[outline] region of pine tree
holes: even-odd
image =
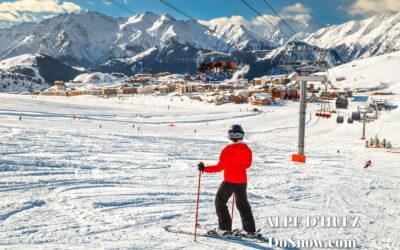
[[[385,148],[387,147],[387,142],[385,138],[384,138],[382,142],[382,147]]]
[[[375,135],[374,142],[375,146],[378,147],[380,146],[380,141],[377,135]]]
[[[371,136],[370,141],[370,142],[369,146],[373,147],[374,145],[374,140]]]

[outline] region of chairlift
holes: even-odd
[[[316,116],[318,117],[327,118],[331,118],[332,116],[330,108],[330,104],[327,91],[327,83],[325,83],[325,98],[322,98],[322,101],[320,110],[316,112]]]
[[[199,73],[204,74],[210,78],[215,80],[219,80],[229,78],[233,75],[233,73],[237,68],[237,61],[235,57],[231,54],[218,51],[211,51],[203,53],[203,52],[199,53],[197,60],[198,70]]]
[[[336,122],[340,124],[344,123],[344,117],[342,115],[338,115],[336,121]]]
[[[361,121],[361,113],[357,111],[358,112],[352,112],[351,119],[354,121]]]
[[[339,109],[347,109],[348,107],[348,99],[344,96],[338,96],[336,99],[336,108]]]

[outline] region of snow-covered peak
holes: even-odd
[[[298,38],[308,43],[325,48],[333,48],[337,50],[344,60],[350,61],[355,59],[392,52],[400,49],[400,13],[395,14],[388,14],[376,15],[360,21],[352,21],[339,25],[330,26],[319,30],[313,33],[300,35]]]
[[[264,39],[255,33],[252,32],[247,28],[243,25],[235,24],[227,24],[225,25],[215,25],[210,27],[214,32],[214,36],[218,37],[223,40],[227,43],[232,47],[238,50],[242,50],[246,49],[255,50],[262,49],[266,47],[271,47],[269,46],[275,47],[276,45],[271,42],[264,41]]]
[[[62,58],[67,62],[73,64],[78,62],[83,65],[99,60],[106,55],[115,40],[114,36],[118,28],[118,20],[114,18],[95,12],[76,13],[62,14],[45,20],[33,26],[27,32],[23,33],[10,44],[5,47],[0,47],[0,58],[7,58],[29,53],[38,53],[50,55],[57,58]]]
[[[158,19],[160,18],[160,15],[150,12],[145,12],[145,13],[134,15],[136,16],[129,17],[127,23],[136,23],[144,21],[148,21],[152,23],[153,23]]]
[[[15,67],[32,67],[37,63],[36,59],[42,55],[36,54],[24,54],[19,56],[18,56],[0,61],[0,69],[4,70],[8,70]]]
[[[128,26],[135,27],[141,29],[147,29],[153,25],[159,18],[160,20],[160,15],[150,12],[146,12],[144,13],[135,15],[127,18],[126,21],[121,24],[120,28],[121,30],[126,29],[124,28]]]

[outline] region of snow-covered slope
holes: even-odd
[[[164,47],[168,44],[177,43],[184,45],[189,45],[198,49],[210,49],[228,51],[263,47],[270,45],[261,38],[242,26],[221,27],[222,34],[209,34],[208,29],[191,20],[177,20],[167,14],[161,15],[148,12],[127,18],[114,18],[95,12],[83,12],[79,13],[64,14],[45,20],[37,24],[22,24],[6,30],[0,30],[0,38],[4,38],[0,43],[0,58],[7,58],[28,53],[39,53],[46,54],[72,65],[90,66],[94,64],[103,63],[108,60],[134,56],[153,47]],[[228,40],[222,37],[227,34]]]
[[[4,47],[0,47],[0,58],[7,58],[29,53],[38,53],[45,54],[69,63],[86,65],[101,59],[109,54],[109,50],[115,40],[114,38],[115,34],[118,29],[118,20],[114,18],[94,12],[62,14],[45,20],[35,25],[25,33],[21,33],[19,37],[8,46]]]
[[[312,34],[300,34],[297,38],[314,45],[324,48],[331,48],[336,50],[345,61],[351,61],[358,58],[363,58],[396,51],[400,49],[400,13],[395,14],[390,14],[378,15],[359,21],[351,21],[340,25],[336,25],[321,29]]]
[[[82,83],[97,83],[112,82],[117,81],[123,79],[123,77],[121,77],[110,74],[98,72],[93,72],[95,73],[86,73],[79,75],[72,80],[73,82]]]
[[[31,79],[33,84],[47,85],[52,83],[56,80],[62,80],[66,81],[70,80],[81,72],[68,66],[67,66],[53,58],[42,54],[25,54],[10,58],[0,61],[0,69],[9,79],[11,75],[16,79]],[[20,81],[20,85],[17,80],[16,80],[14,85],[18,85],[11,89],[7,88],[3,88],[3,92],[14,91],[29,91],[44,88],[41,86],[35,87],[24,83],[25,80]],[[5,77],[0,80],[0,84],[3,83],[8,84],[8,79],[6,82]]]
[[[118,248],[141,249],[324,249],[314,244],[333,242],[355,241],[355,245],[347,249],[399,249],[400,237],[399,211],[400,189],[399,154],[390,153],[383,149],[368,149],[360,138],[363,123],[337,124],[335,119],[321,119],[313,114],[321,108],[315,103],[307,104],[306,145],[307,164],[297,164],[290,161],[290,157],[297,149],[299,102],[289,102],[282,106],[256,107],[263,112],[250,112],[255,106],[244,104],[230,104],[218,106],[193,101],[186,97],[139,95],[128,98],[100,98],[93,96],[66,97],[30,96],[0,94],[0,228],[0,244],[15,249],[113,249]],[[192,235],[183,235],[166,232],[165,227],[193,232],[198,172],[194,166],[201,160],[210,165],[217,163],[221,149],[228,144],[226,134],[230,124],[242,124],[246,131],[245,141],[253,150],[253,162],[247,173],[249,178],[247,192],[257,226],[265,236],[273,238],[270,242],[279,240],[284,247],[288,239],[303,242],[298,248],[278,247],[264,243],[244,241],[239,242],[201,237],[194,243]],[[216,228],[218,224],[214,204],[215,194],[223,178],[223,173],[206,174],[202,175],[199,214],[199,232],[204,233],[207,228]],[[378,120],[367,124],[367,135],[390,139],[398,152],[400,143],[400,109],[381,113]],[[337,222],[345,217],[352,222],[359,217],[360,226],[338,228],[338,224],[322,224],[322,217]],[[282,221],[296,215],[302,222],[297,226],[272,227],[271,222],[278,218]],[[233,228],[241,228],[240,215],[234,207]],[[308,227],[303,219],[312,216],[319,224]],[[356,110],[358,104],[351,102],[349,112]],[[364,162],[372,160],[372,167],[364,169]],[[231,199],[228,204],[231,211]]]
[[[34,67],[36,64],[36,58],[41,55],[37,54],[25,54],[23,55],[22,55],[7,59],[0,61],[0,69],[7,70],[14,69],[12,68],[19,67]]]
[[[37,24],[34,23],[24,23],[5,29],[0,29],[0,52],[4,49],[8,48],[10,45],[18,39],[24,36]]]
[[[260,64],[259,58],[265,58],[267,53],[271,56],[277,51],[286,49],[285,44],[277,49],[279,45],[285,42],[288,38],[268,26],[248,26],[228,24],[211,25],[210,29],[215,31],[210,33],[207,28],[190,20],[177,20],[166,14],[162,15],[148,12],[125,18],[114,18],[95,12],[84,12],[80,13],[64,14],[47,19],[39,23],[26,23],[7,29],[0,29],[0,60],[25,54],[46,54],[66,64],[73,66],[83,66],[93,71],[114,72],[121,72],[129,75],[144,71],[155,72],[168,71],[176,73],[195,73],[197,68],[197,59],[200,52],[206,50],[213,50],[234,53],[238,62],[251,65],[249,77],[259,76],[274,70],[274,65]],[[328,27],[311,33],[323,25],[312,22],[301,23],[295,20],[287,19],[291,26],[302,33],[293,38],[327,49],[335,49],[343,61],[350,61],[357,58],[372,56],[394,51],[400,48],[400,30],[399,26],[400,14],[375,16],[361,21],[355,21],[340,25]],[[287,35],[292,33],[282,21],[277,24]]]
[[[311,20],[306,21],[302,20],[302,21],[297,20],[287,17],[285,19],[289,25],[293,28],[293,32],[284,21],[280,20],[276,25],[280,29],[278,30],[270,25],[263,26],[257,25],[250,25],[249,28],[251,31],[257,34],[267,41],[272,41],[278,44],[283,45],[293,36],[295,35],[294,32],[299,33],[310,33],[315,32],[325,26],[324,25],[315,21]]]
[[[329,76],[332,82],[336,85],[343,88],[349,87],[352,88],[372,88],[380,86],[383,83],[388,85],[388,90],[395,92],[400,93],[400,51],[383,55],[362,59],[356,60],[352,62],[333,68],[329,70]],[[336,81],[336,78],[346,78],[341,81]]]
[[[215,25],[210,27],[214,32],[214,36],[218,37],[224,41],[228,44],[233,48],[237,50],[261,50],[269,48],[274,48],[278,45],[272,41],[274,40],[268,39],[266,40],[261,36],[251,31],[243,25],[227,24],[225,25]]]
[[[321,49],[315,46],[302,42],[296,41],[292,41],[271,51],[264,56],[257,58],[257,62],[261,63],[264,62],[268,62],[268,74],[272,75],[275,74],[289,73],[293,71],[294,68],[282,66],[289,62],[299,62],[300,60],[313,61],[327,61],[330,67],[342,64],[338,55],[334,50],[326,49]]]
[[[243,26],[239,25],[227,25],[211,26],[210,28],[216,31],[211,34],[208,29],[191,20],[177,20],[167,14],[159,15],[149,12],[136,15],[125,20],[120,26],[120,30],[117,35],[116,43],[122,50],[121,55],[131,56],[155,46],[162,47],[172,42],[176,42],[182,45],[189,45],[199,49],[209,50],[209,49],[226,51],[251,49],[253,48],[264,48],[275,45],[264,41],[262,38],[253,33]],[[126,50],[129,54],[124,54]]]
[[[38,90],[42,90],[49,87],[47,83],[40,78],[24,75],[24,74],[8,72],[0,69],[0,92],[12,93],[31,92]]]

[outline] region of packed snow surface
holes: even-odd
[[[97,72],[93,72],[95,73],[86,73],[79,75],[78,76],[74,78],[72,82],[83,83],[109,83],[124,79],[121,77],[117,77],[107,73]]]
[[[263,112],[252,112],[253,106],[245,104],[215,106],[191,100],[186,97],[138,95],[124,98],[100,98],[92,96],[58,97],[0,94],[0,245],[7,247],[39,248],[63,248],[67,247],[94,248],[128,247],[138,249],[206,249],[262,249],[269,245],[252,242],[236,242],[199,237],[197,244],[192,237],[165,232],[164,227],[169,226],[189,231],[193,230],[198,171],[195,166],[199,160],[211,164],[216,163],[221,149],[227,144],[226,134],[230,124],[241,123],[246,131],[245,140],[253,150],[253,166],[249,169],[248,196],[258,226],[266,237],[327,240],[338,239],[356,239],[359,249],[399,249],[400,235],[400,170],[399,166],[400,154],[390,153],[383,149],[367,149],[361,139],[362,123],[337,124],[335,118],[324,119],[314,116],[319,104],[308,104],[306,127],[306,164],[297,164],[290,161],[291,154],[296,152],[298,103],[289,102],[282,106],[256,107]],[[360,228],[323,228],[319,227],[275,228],[268,227],[267,216],[359,216]],[[204,174],[202,178],[199,230],[204,233],[204,228],[215,228],[217,224],[213,201],[223,174]],[[378,120],[367,124],[367,137],[377,135],[390,140],[398,153],[400,142],[400,109],[382,113]],[[240,227],[240,218],[235,207],[234,228]],[[372,160],[372,167],[364,169],[364,162]],[[350,103],[349,113],[360,104]],[[390,96],[398,104],[400,97]]]
[[[350,21],[343,24],[330,26],[320,29],[313,33],[306,33],[298,35],[297,39],[300,39],[307,43],[315,45],[322,48],[334,48],[339,53],[341,57],[347,61],[353,60],[357,58],[366,58],[371,56],[384,54],[390,52],[396,51],[400,49],[400,36],[399,32],[400,24],[400,13],[388,14],[375,15],[365,19],[357,21]]]
[[[374,88],[379,87],[382,83],[387,85],[387,90],[400,92],[400,70],[400,52],[393,52],[395,53],[390,53],[379,56],[372,57],[364,59],[356,60],[352,62],[338,66],[329,70],[329,75],[332,82],[337,86],[343,88]],[[345,79],[341,81],[337,81],[336,78],[341,78],[341,77]]]
[[[34,67],[34,66],[36,63],[36,58],[41,55],[37,54],[22,54],[24,55],[17,56],[12,58],[6,59],[0,61],[0,69],[7,70],[11,69],[15,67]]]

